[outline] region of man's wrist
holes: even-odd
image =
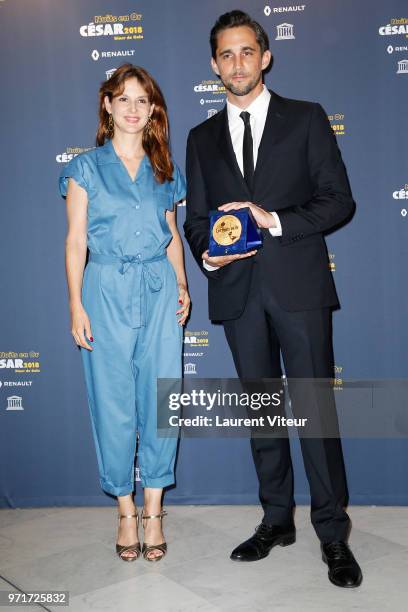
[[[273,212],[270,213],[274,220],[275,224],[273,227],[268,228],[270,233],[273,237],[278,237],[282,236],[282,229],[279,217],[277,213],[273,211]]]
[[[208,271],[215,271],[219,269],[219,266],[213,266],[213,265],[208,263],[204,258],[203,260],[203,267]]]

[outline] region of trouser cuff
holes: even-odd
[[[153,478],[148,476],[146,477],[141,474],[141,483],[143,488],[163,488],[167,486],[171,485],[175,483],[174,475],[170,474],[172,475],[168,475],[161,477],[157,478]]]
[[[116,486],[106,480],[100,479],[100,483],[103,490],[113,495],[118,496],[122,496],[127,495],[132,493],[134,488],[134,483],[130,482],[120,486]]]

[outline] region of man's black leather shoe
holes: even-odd
[[[296,537],[296,531],[294,525],[284,526],[271,526],[261,523],[256,529],[254,535],[234,549],[231,554],[230,559],[237,561],[244,561],[246,562],[259,560],[267,556],[272,548],[277,545],[286,546],[295,543]]]
[[[340,587],[351,588],[358,587],[362,581],[362,574],[361,569],[347,544],[343,541],[336,541],[334,542],[321,544],[322,556],[322,560],[327,564],[329,569],[328,576],[330,581],[335,585]]]

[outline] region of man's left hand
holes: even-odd
[[[244,208],[250,208],[253,216],[259,228],[267,229],[276,227],[276,223],[273,215],[268,211],[266,211],[259,206],[251,202],[231,202],[218,207],[218,211],[219,210],[226,212],[233,210],[236,210]]]

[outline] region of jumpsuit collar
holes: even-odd
[[[96,147],[96,151],[97,161],[98,165],[115,164],[124,165],[121,159],[117,155],[112,143],[111,139],[108,139],[103,146]],[[150,161],[146,152],[141,161],[139,170],[141,175],[144,169],[151,167]]]
[[[110,139],[105,142],[105,144],[96,148],[96,152],[97,160],[98,165],[111,164],[111,163],[118,164],[120,163],[120,160],[116,154],[113,147],[111,140]]]

